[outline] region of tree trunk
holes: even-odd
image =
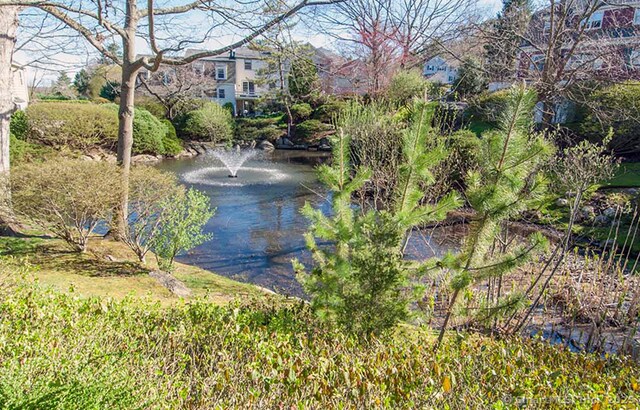
[[[134,63],[136,56],[135,44],[138,15],[136,1],[128,0],[126,4],[125,30],[126,34],[123,38],[122,77],[119,110],[119,127],[117,153],[117,161],[121,168],[121,188],[119,206],[116,215],[115,238],[121,241],[126,232],[126,228],[128,212],[129,190],[129,184],[133,139],[134,100],[135,90],[135,80],[140,67]]]
[[[0,235],[14,234],[16,230],[11,204],[11,195],[9,183],[10,160],[9,156],[10,132],[9,128],[11,116],[16,108],[13,99],[12,84],[13,86],[12,64],[18,26],[18,14],[21,9],[17,6],[1,6],[0,11]]]

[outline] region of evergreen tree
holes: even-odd
[[[503,0],[503,8],[493,23],[492,34],[490,39],[485,46],[486,66],[489,73],[489,81],[508,81],[515,78],[517,57],[522,35],[526,30],[530,20],[531,14],[531,0]]]
[[[66,99],[70,99],[75,97],[74,91],[72,87],[72,82],[69,76],[64,72],[60,72],[59,76],[53,86],[53,94],[61,98]]]
[[[453,90],[463,97],[473,96],[481,93],[486,90],[488,84],[486,78],[485,74],[479,64],[479,62],[472,58],[466,58],[460,67],[459,66],[457,77],[453,85]]]
[[[348,331],[363,336],[383,333],[408,316],[409,303],[423,293],[415,281],[430,265],[405,260],[403,255],[409,232],[416,226],[444,219],[447,212],[459,206],[459,199],[453,192],[436,204],[423,204],[421,186],[432,184],[435,180],[430,170],[445,158],[446,152],[440,144],[427,150],[427,139],[432,133],[431,124],[434,106],[417,102],[411,115],[411,124],[403,134],[403,162],[393,207],[387,211],[371,210],[364,213],[352,207],[352,194],[361,187],[371,175],[371,170],[360,168],[354,170],[350,163],[350,138],[341,127],[333,140],[334,160],[331,166],[324,165],[319,168],[319,178],[332,190],[332,216],[327,216],[307,203],[302,212],[311,222],[310,230],[305,236],[308,247],[312,253],[315,265],[309,274],[299,262],[294,261],[298,279],[312,299],[312,306],[321,318],[337,324]],[[317,245],[316,238],[332,243],[327,247]]]
[[[73,84],[79,95],[87,96],[88,91],[91,78],[88,72],[83,68],[75,75],[74,79]]]
[[[532,113],[537,98],[535,93],[522,87],[512,89],[505,109],[500,118],[498,130],[485,133],[482,138],[479,156],[479,170],[470,172],[467,179],[466,197],[475,214],[470,227],[470,232],[459,255],[449,254],[443,258],[440,265],[451,273],[451,285],[453,292],[438,340],[438,347],[444,335],[460,292],[464,291],[472,284],[492,278],[499,278],[527,262],[535,252],[546,246],[545,238],[540,234],[531,235],[526,242],[514,248],[495,253],[491,251],[494,240],[504,234],[504,223],[524,211],[535,207],[546,197],[547,179],[540,170],[553,152],[553,146],[541,135],[532,133]],[[522,295],[513,294],[500,299],[480,312],[484,319],[489,319],[521,307],[525,301]]]

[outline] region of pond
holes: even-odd
[[[181,262],[191,264],[240,281],[249,282],[288,295],[303,296],[303,291],[294,276],[291,260],[296,257],[309,266],[311,260],[310,254],[305,247],[303,235],[308,227],[308,222],[299,212],[306,201],[328,213],[330,204],[326,191],[316,178],[315,167],[329,158],[328,153],[301,151],[286,151],[278,150],[271,153],[262,153],[248,160],[239,170],[236,178],[228,178],[229,173],[218,158],[209,154],[190,159],[168,160],[158,165],[161,169],[175,173],[185,185],[194,187],[208,194],[217,213],[206,225],[205,232],[213,234],[213,239],[177,259]],[[424,258],[456,246],[459,236],[448,231],[434,230],[423,232],[414,232],[408,248],[409,257]]]

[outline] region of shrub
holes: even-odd
[[[223,104],[223,108],[227,110],[233,116],[235,115],[234,108],[234,107],[233,103],[229,102],[225,102],[227,103]]]
[[[423,96],[428,84],[421,72],[418,70],[405,70],[397,73],[392,79],[386,91],[385,96],[390,103],[398,105],[405,105],[411,102],[414,98]]]
[[[192,188],[185,192],[176,193],[161,203],[162,214],[160,216],[162,222],[152,242],[151,246],[156,255],[160,268],[167,271],[171,271],[176,256],[183,252],[191,249],[209,240],[211,236],[201,232],[204,226],[214,214],[215,211],[210,208],[209,198],[204,194]]]
[[[603,142],[610,128],[614,131],[613,138],[608,145],[619,155],[634,155],[640,153],[640,104],[640,85],[636,82],[627,82],[597,90],[590,95],[590,102],[584,120],[579,124],[578,131],[585,136],[592,142]]]
[[[109,220],[113,209],[117,206],[119,194],[119,170],[116,165],[103,162],[96,162],[77,160],[57,160],[38,164],[21,165],[12,170],[11,177],[12,199],[15,213],[65,241],[75,250],[81,252],[86,251],[89,237],[100,223]]]
[[[126,244],[131,248],[141,262],[145,263],[145,256],[156,239],[164,222],[164,217],[169,215],[162,211],[170,199],[184,194],[182,189],[174,175],[149,166],[137,166],[132,168],[129,185],[129,212],[128,219],[129,223],[123,239]]]
[[[487,122],[492,124],[497,122],[501,114],[505,108],[509,99],[509,90],[502,90],[495,92],[482,94],[470,99],[467,114],[472,116],[476,120]]]
[[[121,86],[119,82],[115,81],[107,81],[101,88],[99,93],[99,97],[103,98],[110,101],[115,101],[120,94],[120,90]]]
[[[315,109],[311,117],[311,118],[319,121],[325,123],[332,123],[341,112],[342,110],[347,109],[348,103],[343,101],[330,101],[322,105],[321,105]]]
[[[313,111],[311,105],[307,103],[299,103],[297,104],[293,104],[290,108],[292,116],[293,122],[298,123],[308,119],[311,115]]]
[[[146,110],[152,114],[159,119],[162,120],[166,118],[165,115],[166,110],[164,106],[155,99],[146,97],[147,98],[136,98],[135,105],[136,108],[140,108]]]
[[[143,109],[136,108],[135,111],[133,125],[133,153],[140,154],[164,154],[163,139],[168,131],[163,123],[149,112]]]
[[[96,146],[112,149],[117,145],[118,125],[118,118],[116,113],[106,105],[80,104],[65,102],[36,103],[28,107],[26,111],[28,126],[28,131],[24,139],[55,147],[68,147],[80,149]]]
[[[29,129],[28,119],[26,114],[23,110],[18,110],[11,116],[10,125],[10,133],[18,139],[22,140],[26,139]]]
[[[48,151],[46,147],[16,138],[13,134],[10,134],[10,156],[11,164],[15,166],[19,164],[42,159],[46,155]]]
[[[287,132],[279,126],[279,122],[282,117],[258,118],[240,118],[236,119],[235,135],[236,139],[243,140],[256,140],[265,139],[273,141],[282,136]]]
[[[161,122],[163,123],[167,130],[167,131],[162,140],[163,154],[173,156],[178,154],[184,149],[180,140],[177,136],[176,130],[173,124],[167,119],[163,119]]]
[[[207,103],[204,107],[190,112],[186,116],[183,131],[190,137],[194,139],[205,139],[215,143],[230,141],[233,135],[232,118],[229,112],[216,103]]]
[[[322,123],[320,121],[311,119],[304,121],[296,126],[295,131],[296,136],[303,138],[311,138],[321,133],[329,131],[333,128],[331,125]]]

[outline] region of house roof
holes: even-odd
[[[265,57],[269,53],[263,51],[252,49],[248,47],[241,47],[234,50],[233,51],[235,58],[254,59],[260,59]],[[221,60],[219,59],[228,60],[232,60],[231,52],[226,52],[215,56],[202,58],[202,60]],[[200,49],[187,49],[185,53],[187,57],[197,53],[203,52],[208,50]]]

